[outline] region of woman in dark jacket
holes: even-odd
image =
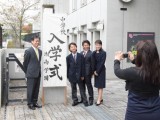
[[[137,43],[137,54],[134,60],[134,55],[130,52],[128,53],[129,57],[129,59],[133,61],[133,59],[136,66],[125,69],[121,69],[120,66],[120,62],[123,58],[123,53],[121,52],[116,52],[114,64],[114,69],[115,75],[121,79],[127,80],[126,81],[126,88],[129,92],[128,93],[128,102],[126,112],[125,120],[160,120],[160,99],[159,95],[160,83],[160,64],[159,55],[155,43],[152,41],[146,40],[148,41],[141,41]]]
[[[105,73],[106,75],[105,68],[106,53],[102,48],[102,41],[100,40],[96,40],[95,43],[96,49],[97,50],[93,51],[92,56],[93,68],[95,79],[94,85],[97,89],[98,87],[98,98],[96,104],[97,106],[101,104],[103,101],[102,96],[103,92],[103,88],[105,88]]]

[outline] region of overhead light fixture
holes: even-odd
[[[104,23],[102,22],[98,22],[96,28],[98,30],[103,30],[104,28]]]
[[[134,0],[119,0],[125,3],[128,3]]]

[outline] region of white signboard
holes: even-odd
[[[43,17],[42,40],[42,49],[43,53],[42,58],[42,65],[43,65],[42,69],[43,73],[42,72],[43,87],[56,87],[65,86],[67,85],[66,66],[66,49],[67,51],[66,37],[64,27],[65,27],[64,18],[65,16],[61,14],[54,14],[50,11],[48,11],[44,9]]]

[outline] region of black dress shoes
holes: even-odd
[[[83,100],[82,100],[77,103],[83,103]]]
[[[42,106],[37,104],[37,103],[32,106],[39,108],[42,108]]]
[[[87,101],[86,103],[84,103],[85,108],[86,107],[89,106]]]
[[[28,108],[32,110],[33,110],[37,109],[31,104],[32,105],[28,105]]]
[[[89,104],[90,106],[93,105],[93,101],[89,101]]]
[[[78,102],[74,102],[73,101],[72,106],[74,106],[78,105]]]

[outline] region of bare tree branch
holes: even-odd
[[[8,2],[1,2],[0,0],[0,15],[1,13],[0,23],[4,23],[3,24],[10,27],[11,30],[12,28],[14,35],[12,35],[19,39],[19,43],[21,44],[21,38],[22,28],[24,24],[25,23],[30,20],[33,19],[33,21],[36,17],[36,15],[34,16],[27,15],[27,12],[33,7],[39,4],[40,2],[40,0],[38,0],[35,2],[32,0],[15,0],[12,4],[8,4]]]
[[[39,2],[40,4],[40,0],[38,0],[38,1],[26,7],[25,10],[27,10],[32,7],[38,4]]]

